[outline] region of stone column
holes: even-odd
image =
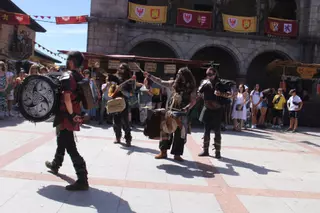
[[[128,0],[91,0],[91,19],[88,25],[88,40],[87,49],[89,52],[93,52],[107,54],[125,54],[122,52],[123,48],[122,34],[125,34],[125,29],[124,25],[128,22],[127,16],[128,16]]]

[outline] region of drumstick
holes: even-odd
[[[146,71],[142,70],[140,66],[135,62],[134,63],[141,73],[142,71],[143,75],[145,72]]]

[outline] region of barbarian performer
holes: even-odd
[[[45,164],[50,169],[52,173],[57,174],[64,160],[65,150],[69,154],[76,172],[78,180],[73,184],[66,186],[66,189],[71,191],[88,190],[89,186],[87,178],[87,170],[85,161],[79,153],[76,146],[74,135],[74,131],[80,131],[80,126],[82,122],[80,103],[81,100],[77,83],[83,79],[82,75],[80,73],[80,68],[84,61],[84,57],[81,52],[75,51],[77,52],[69,52],[67,60],[67,67],[69,71],[63,73],[60,79],[61,85],[60,111],[55,115],[54,125],[57,131],[57,149],[54,158],[52,162],[47,161]]]
[[[115,133],[116,139],[114,143],[121,143],[121,139],[122,135],[121,129],[123,129],[125,134],[126,146],[129,147],[131,146],[132,137],[131,134],[131,130],[129,120],[129,108],[128,98],[133,92],[136,86],[142,86],[142,84],[136,82],[132,74],[128,64],[122,63],[119,67],[117,72],[115,76],[110,76],[110,81],[114,81],[116,83],[111,86],[109,90],[109,96],[113,99],[120,97],[124,98],[126,104],[126,108],[121,112],[113,114],[113,128]],[[132,81],[127,81],[131,79],[132,77]],[[120,86],[118,85],[123,84]]]
[[[224,100],[222,99],[231,97],[231,93],[222,94],[218,87],[222,84],[219,77],[218,73],[216,69],[212,67],[207,69],[206,74],[207,78],[202,81],[200,86],[198,90],[198,95],[204,99],[204,105],[200,115],[199,120],[204,123],[203,152],[200,153],[199,156],[209,156],[210,134],[211,130],[214,130],[215,136],[214,140],[215,154],[215,158],[221,158],[221,124],[223,112],[223,108],[222,108]]]
[[[144,75],[149,78],[155,83],[159,84],[159,85],[168,89],[171,94],[167,103],[166,109],[172,114],[170,115],[174,117],[174,111],[179,112],[185,112],[189,110],[195,103],[196,97],[196,83],[193,75],[191,71],[187,68],[181,68],[178,72],[176,76],[175,80],[165,81],[161,79],[151,75],[145,71]],[[178,126],[176,130],[171,134],[164,132],[162,128],[160,131],[160,144],[159,142],[160,153],[154,158],[158,159],[162,159],[167,158],[167,150],[169,150],[172,144],[171,154],[174,155],[174,159],[178,161],[183,161],[182,155],[184,150],[184,145],[187,139],[187,133],[190,133],[189,127],[189,123],[186,114],[180,115],[177,119]]]

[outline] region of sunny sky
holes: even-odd
[[[87,37],[87,24],[71,25],[57,25],[53,23],[37,22],[42,26],[48,31],[45,33],[37,33],[36,38],[36,42],[40,44],[53,52],[57,53],[57,50],[73,50],[86,51]],[[29,15],[58,16],[69,16],[86,15],[90,15],[90,0],[12,0],[13,2]],[[51,54],[45,51],[44,51],[45,54]],[[49,20],[54,22],[54,19]],[[43,52],[40,48],[39,50]],[[52,54],[51,56],[55,58]],[[61,61],[58,57],[57,59]],[[36,47],[38,49],[37,44]],[[43,19],[46,20],[50,19]]]

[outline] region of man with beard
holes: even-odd
[[[184,160],[181,156],[184,150],[184,145],[187,139],[187,134],[190,133],[189,125],[188,116],[183,114],[177,115],[183,111],[187,111],[194,106],[196,97],[196,85],[194,77],[191,71],[186,67],[179,69],[179,70],[176,76],[175,80],[166,81],[151,75],[145,71],[144,76],[150,79],[154,82],[169,90],[169,95],[167,104],[166,108],[170,116],[168,116],[165,120],[170,122],[170,119],[178,120],[177,123],[180,123],[173,133],[170,134],[165,132],[162,125],[160,132],[160,140],[159,145],[160,153],[154,157],[157,159],[163,159],[167,158],[167,152],[172,146],[171,153],[174,157],[174,160],[178,161],[182,161]],[[175,116],[175,112],[178,113]]]
[[[65,151],[67,151],[70,156],[78,178],[76,182],[66,187],[67,190],[71,191],[88,190],[89,187],[87,177],[87,170],[85,161],[79,153],[76,146],[74,135],[74,131],[80,131],[80,126],[82,119],[80,116],[81,111],[80,104],[80,96],[77,83],[83,79],[80,73],[80,68],[84,61],[84,56],[78,51],[76,52],[70,52],[68,56],[67,63],[68,71],[63,73],[60,80],[61,82],[61,97],[59,111],[55,116],[54,127],[56,127],[57,135],[57,147],[53,162],[46,161],[45,165],[55,174],[57,174],[59,169],[62,165],[64,159]]]
[[[206,70],[207,79],[203,80],[198,90],[198,95],[204,99],[204,105],[202,111],[200,115],[199,120],[204,123],[204,132],[203,151],[198,155],[201,157],[205,156],[209,156],[210,134],[211,130],[214,130],[215,134],[214,142],[215,152],[215,157],[219,159],[221,156],[221,123],[223,112],[223,107],[222,109],[223,101],[223,97],[229,98],[230,94],[225,94],[221,93],[222,89],[221,87],[223,86],[218,75],[217,70],[211,67]]]
[[[125,134],[126,146],[129,147],[131,146],[132,137],[131,134],[131,130],[129,120],[129,108],[128,97],[133,93],[136,86],[142,87],[141,86],[143,85],[133,80],[125,83],[124,82],[132,78],[132,74],[130,70],[129,65],[125,63],[120,64],[120,65],[116,75],[112,76],[110,76],[110,81],[115,81],[118,86],[112,85],[110,88],[109,93],[111,94],[111,98],[115,98],[120,97],[124,98],[126,103],[126,107],[122,112],[116,113],[113,116],[113,128],[115,133],[116,139],[114,143],[119,144],[121,141],[122,134],[121,129],[123,129]],[[124,84],[120,86],[119,85],[123,83],[124,83]]]

